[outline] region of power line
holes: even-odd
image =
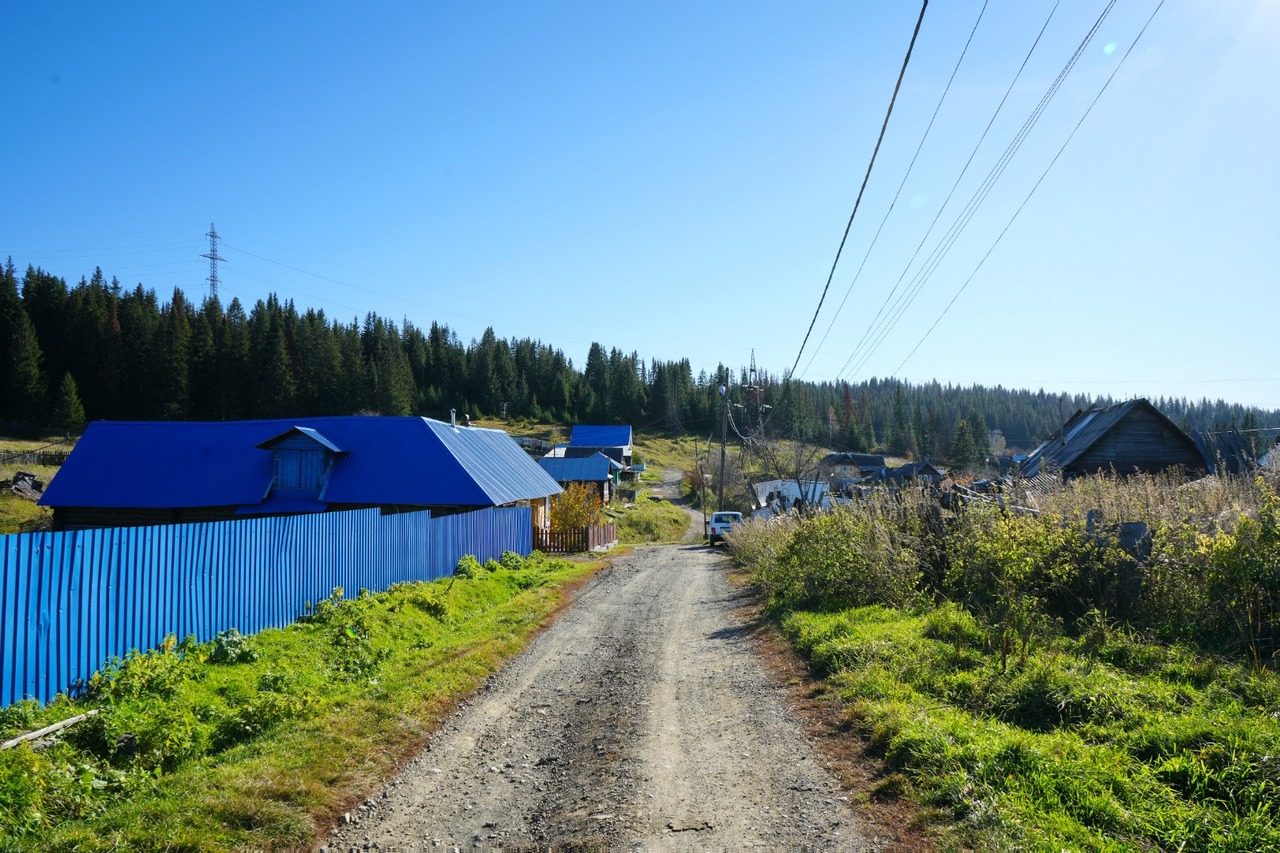
[[[226,246],[245,255],[315,278],[372,295],[394,300],[414,306],[493,326],[492,321],[486,317],[443,308],[410,298],[380,291],[327,276],[263,256],[238,246],[224,242]],[[592,342],[556,334],[556,339],[586,346]],[[542,334],[538,330],[506,322],[507,328],[538,334]],[[339,305],[337,301],[327,300]]]
[[[933,249],[921,268],[917,272],[908,288],[890,310],[892,314],[878,332],[852,373],[859,371],[877,350],[913,303],[990,193],[1073,68],[1115,4],[1115,0],[1111,0],[1104,9],[1010,144],[938,244]]]
[[[892,375],[896,375],[943,319],[960,296],[968,286],[1030,200],[1067,147],[1128,58],[1164,4],[1165,0],[1160,0],[1135,38],[1066,139],[1028,194],[975,268],[934,322],[894,371]]]
[[[844,246],[846,242],[886,131],[888,123],[910,59],[928,4],[928,0],[923,0],[922,7],[887,110],[878,138],[847,224],[813,318],[806,333],[790,373],[794,373],[820,312],[824,300],[832,280]]]
[[[856,346],[837,375],[853,375],[866,362],[864,358],[853,371],[849,369],[870,339],[879,334],[877,325],[911,268],[950,202],[1002,110],[1054,16],[1059,4],[1055,2],[1023,60],[961,170],[947,195],[908,261],[894,286],[881,304]],[[890,309],[891,314],[899,303],[894,303],[894,309]]]
[[[944,89],[900,184],[866,251],[859,267],[852,279],[843,299],[834,314],[828,326],[801,375],[805,375],[827,339],[860,277],[870,255],[909,178],[957,74],[987,9],[989,3],[985,0],[982,7]]]

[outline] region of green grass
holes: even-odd
[[[565,585],[589,575],[598,565],[509,555],[467,579],[397,586],[382,594],[317,603],[311,618],[282,630],[268,630],[246,640],[231,635],[205,645],[186,642],[129,658],[96,677],[85,700],[60,698],[45,709],[28,702],[0,711],[0,740],[97,707],[100,714],[67,730],[50,748],[37,753],[27,744],[0,753],[0,850],[215,850],[309,846],[330,818],[373,790],[400,757],[413,753],[451,705],[517,652],[563,599]]]
[[[656,433],[635,433],[634,438],[633,462],[643,462],[646,466],[646,475],[655,476],[668,467],[677,467],[688,470],[694,463],[694,439],[684,436],[676,438]],[[706,446],[704,441],[701,448],[705,454]]]
[[[2,488],[0,492],[0,535],[10,534],[46,525],[52,520],[52,511]],[[0,460],[14,452],[33,452],[47,448],[51,450],[65,450],[66,446],[49,448],[47,447],[59,441],[58,437],[32,440],[5,438],[0,440]],[[55,466],[40,466],[16,462],[2,462],[0,466],[0,482],[9,482],[17,471],[34,474],[38,479],[47,485],[59,469]]]
[[[6,535],[44,527],[52,523],[52,512],[49,508],[39,506],[34,502],[15,494],[4,488],[0,493],[0,535]],[[8,480],[10,476],[0,474],[0,480]],[[43,479],[37,470],[28,473],[35,473]]]
[[[681,542],[689,531],[689,516],[684,510],[668,501],[653,502],[641,493],[633,508],[621,510],[614,518],[617,524],[619,539],[625,544]]]
[[[981,849],[1082,850],[1279,850],[1280,840],[1275,804],[1280,800],[1280,678],[1175,648],[1148,644],[1099,620],[1078,638],[1058,637],[1001,666],[987,630],[955,604],[919,614],[872,606],[832,613],[794,612],[782,621],[786,635],[843,698],[848,719],[884,757],[891,773],[883,787],[952,814],[952,842]]]

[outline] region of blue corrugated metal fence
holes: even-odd
[[[433,519],[428,511],[383,516],[376,509],[211,523],[20,534],[0,537],[0,708],[27,697],[44,702],[93,673],[111,657],[156,647],[168,633],[205,640],[232,626],[245,634],[292,623],[304,610],[304,602],[324,599],[339,585],[350,594],[363,587],[378,592],[399,581],[432,580],[451,575],[461,555],[474,554],[482,562],[509,549],[527,556],[532,550],[531,511],[527,508],[496,508]]]

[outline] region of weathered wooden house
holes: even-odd
[[[884,456],[864,453],[838,452],[829,454],[820,461],[819,469],[834,490],[843,490],[862,478],[882,472],[886,465]]]
[[[1076,412],[1059,431],[1033,451],[1021,465],[1020,474],[1029,479],[1049,471],[1060,471],[1066,478],[1108,471],[1120,474],[1153,473],[1176,467],[1192,472],[1209,470],[1201,451],[1193,439],[1145,399],[1136,399],[1120,403]]]
[[[922,483],[934,485],[940,484],[946,476],[945,471],[927,462],[913,462],[894,468],[886,468],[884,474],[884,481],[895,484]]]
[[[1195,431],[1190,434],[1200,451],[1209,473],[1238,475],[1251,471],[1258,463],[1251,443],[1237,428],[1233,427],[1228,429],[1212,431]]]
[[[437,516],[499,506],[531,506],[535,529],[545,522],[549,497],[562,488],[504,431],[457,426],[425,418],[353,416],[222,422],[94,422],[85,432],[39,502],[54,509],[55,530],[229,520],[240,517],[301,514],[376,507],[387,513],[429,509]]]

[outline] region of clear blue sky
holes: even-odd
[[[198,299],[207,292],[209,223],[222,235],[221,297],[251,304],[271,291],[348,323],[371,310],[397,321],[448,323],[467,342],[491,324],[500,336],[534,337],[560,348],[581,367],[591,340],[657,359],[689,358],[697,370],[756,361],[778,374],[795,362],[869,160],[919,8],[914,2],[509,3],[4,3],[0,8],[5,54],[0,93],[7,121],[0,145],[6,203],[0,206],[0,254],[77,282],[100,265],[109,278]],[[914,263],[910,263],[1053,6],[1051,0],[992,0],[889,219],[884,219],[980,10],[981,0],[933,0],[865,196],[798,374],[810,380],[883,376],[1125,396],[1203,396],[1280,409],[1280,365],[1276,349],[1280,103],[1280,3],[1275,0],[1168,0],[1078,132],[997,245],[998,238],[1137,36],[1159,0],[1119,0],[963,231],[946,236],[1104,8],[1107,0],[1064,0]],[[865,334],[896,284],[898,295],[917,292],[894,326]],[[944,238],[951,250],[926,262]]]

